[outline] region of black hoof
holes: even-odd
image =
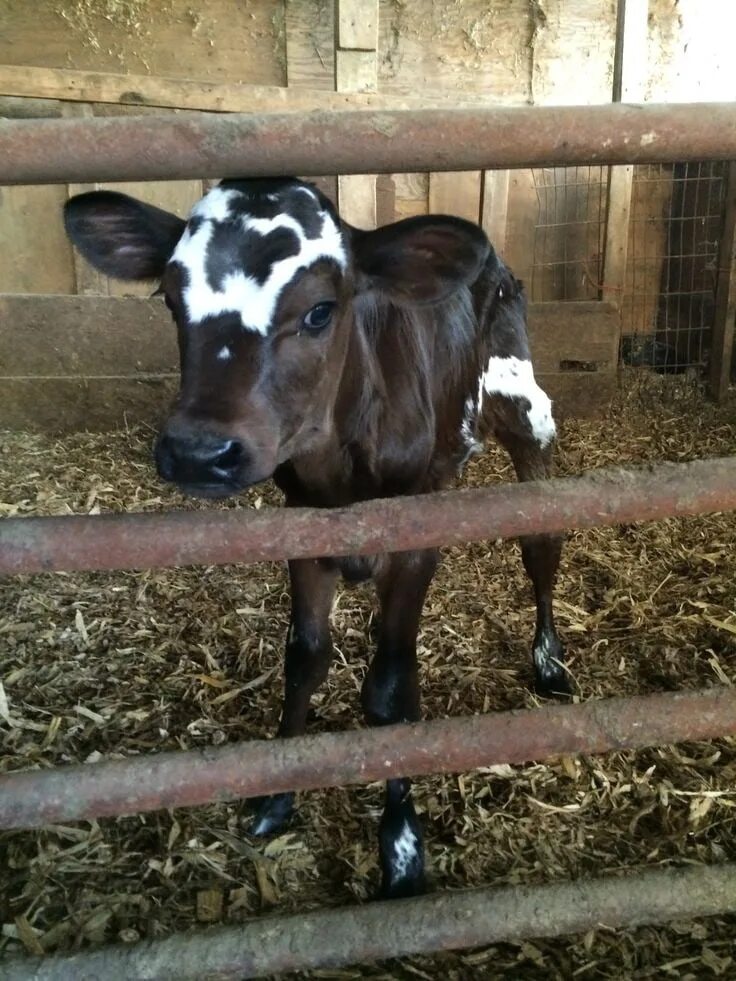
[[[532,648],[532,658],[534,666],[534,690],[537,695],[547,698],[569,699],[573,693],[571,678],[565,668],[564,663],[564,649],[557,635],[552,631],[541,630],[536,634]]]
[[[288,822],[294,814],[295,794],[291,792],[251,799],[251,803],[255,812],[254,818],[248,829],[249,833],[255,836],[264,836],[272,834],[282,829]]]
[[[534,689],[535,693],[540,697],[565,701],[570,700],[574,693],[569,677],[566,672],[562,671],[551,676],[547,673],[543,674],[539,672],[535,672]]]

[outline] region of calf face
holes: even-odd
[[[190,493],[205,496],[226,496],[270,476],[279,464],[310,451],[334,436],[337,400],[354,337],[354,303],[372,293],[399,305],[435,302],[477,277],[489,250],[482,231],[460,219],[436,217],[411,219],[368,233],[343,224],[330,201],[311,186],[293,179],[225,181],[197,202],[187,221],[115,192],[91,192],[71,199],[64,210],[67,233],[85,257],[102,272],[125,279],[158,279],[177,326],[181,366],[181,390],[156,444],[158,473]]]

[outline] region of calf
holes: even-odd
[[[64,210],[67,233],[84,256],[100,271],[125,280],[157,278],[178,330],[182,387],[154,448],[159,475],[191,495],[223,498],[273,476],[289,506],[335,507],[370,498],[427,493],[447,485],[490,432],[507,448],[520,481],[548,477],[555,430],[549,399],[535,382],[529,353],[524,292],[477,226],[450,216],[415,217],[367,233],[342,222],[330,201],[307,182],[282,179],[225,180],[196,203],[187,221],[118,193],[98,191],[72,197]],[[333,655],[329,619],[337,579],[374,579],[381,605],[377,648],[362,686],[362,706],[371,726],[420,718],[416,645],[421,609],[439,559],[436,549],[364,557],[294,560],[289,563],[292,607],[285,654],[285,695],[278,735],[288,737],[304,733],[311,695],[326,676]],[[416,895],[424,888],[423,847],[408,778],[389,779],[378,839],[385,897]],[[523,562],[535,591],[538,621],[531,649],[538,692],[568,692],[562,649],[552,618],[552,589],[561,551],[560,539],[537,535],[522,541]],[[259,800],[253,833],[273,833],[291,816],[293,793]]]

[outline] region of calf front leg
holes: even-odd
[[[278,737],[298,736],[305,732],[311,697],[317,688],[326,678],[333,655],[329,619],[338,573],[330,564],[315,559],[289,561],[292,609],[285,654],[285,683],[282,715],[277,733]],[[256,814],[250,829],[252,834],[263,835],[276,831],[292,816],[294,805],[294,792],[288,792],[255,799]]]
[[[434,549],[420,552],[392,554],[387,569],[378,579],[380,610],[379,639],[376,653],[364,681],[361,696],[366,720],[373,726],[419,720],[420,712],[416,642],[422,607],[437,564],[438,554]],[[424,854],[422,832],[413,804],[410,779],[398,777],[387,782],[384,808],[379,829],[379,856],[382,874],[381,894],[385,899],[420,895],[425,889]]]

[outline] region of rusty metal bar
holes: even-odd
[[[677,464],[667,463],[635,470],[605,469],[579,477],[436,493],[417,497],[375,500],[340,509],[302,509],[236,510],[26,518],[7,518],[0,522],[0,575],[65,570],[99,570],[204,565],[405,550],[540,533],[557,533],[569,528],[584,528],[736,509],[736,457]]]
[[[647,871],[629,875],[544,885],[470,890],[279,917],[262,917],[240,926],[226,927],[129,945],[119,945],[61,958],[26,958],[5,962],[3,976],[6,981],[109,981],[198,981],[202,978],[232,979],[253,978],[289,971],[342,966],[360,962],[533,938],[585,932],[596,928],[627,928],[736,911],[736,864]]]
[[[259,176],[289,173],[323,175],[327,164],[334,174],[466,170],[520,167],[736,159],[736,102],[673,105],[610,105],[547,107],[498,107],[446,110],[342,111],[295,114],[229,114],[0,121],[0,183],[47,183]]]
[[[260,740],[195,751],[177,752],[40,771],[23,771],[0,776],[0,828],[36,826],[54,822],[85,819],[258,796],[273,793],[368,782],[400,775],[412,776],[461,771],[497,763],[519,763],[556,756],[606,752],[736,734],[736,690],[724,687],[700,692],[656,695],[594,701],[577,705],[553,705],[535,709],[279,740]]]

